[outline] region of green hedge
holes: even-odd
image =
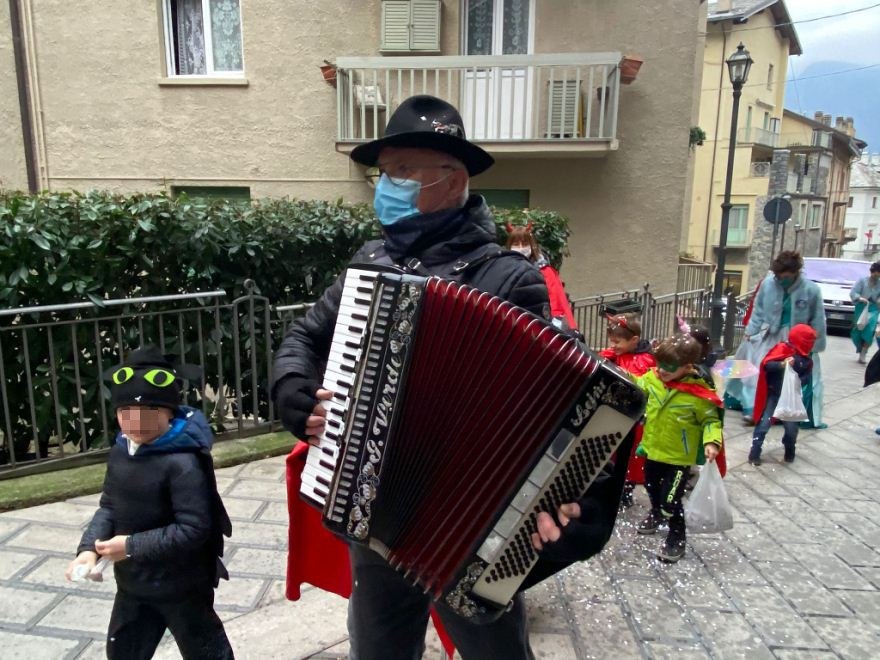
[[[207,202],[149,194],[122,196],[99,192],[81,193],[56,193],[37,195],[0,194],[0,307],[43,305],[90,299],[99,304],[101,299],[222,289],[232,296],[240,295],[245,279],[254,279],[260,293],[276,303],[311,300],[331,282],[360,244],[380,234],[371,206],[341,202],[268,199],[247,204],[231,201]],[[534,223],[537,238],[557,267],[566,253],[567,219],[551,211],[495,209],[500,241],[505,239],[504,223]]]
[[[256,281],[257,292],[275,305],[312,300],[330,284],[360,244],[380,234],[371,206],[337,202],[272,199],[246,203],[231,201],[202,201],[151,194],[123,196],[100,192],[29,195],[0,193],[0,309],[91,300],[100,306],[102,300],[223,289],[231,299],[245,293],[244,280]],[[100,381],[98,358],[106,369],[117,358],[120,337],[126,351],[139,344],[139,329],[134,323],[118,331],[102,331],[98,347],[93,326],[81,322],[74,331],[60,325],[52,335],[53,355],[48,352],[48,332],[30,334],[26,340],[30,375],[25,365],[25,342],[21,332],[0,332],[8,407],[17,459],[21,460],[31,444],[34,415],[42,456],[59,427],[66,442],[90,448],[106,440],[100,421],[100,400],[108,394]],[[203,338],[207,363],[206,383],[214,387],[221,381],[243,397],[239,414],[258,412],[263,419],[268,415],[265,351],[259,350],[257,393],[253,393],[250,351],[256,347],[243,341],[238,356],[224,347],[221,367],[214,367],[220,347],[233,338],[235,321],[229,316],[218,332],[207,326]],[[550,211],[495,209],[500,241],[506,239],[503,225],[533,223],[538,238],[555,265],[565,256],[568,229],[565,217]],[[191,356],[200,330],[187,318],[183,341],[176,341],[175,316],[169,316],[153,333],[165,332],[166,351]],[[255,329],[257,337],[271,338],[271,331],[259,320]],[[237,332],[243,337],[248,331],[247,318],[239,317]],[[6,435],[7,421],[0,405],[0,435]],[[0,464],[8,461],[6,440],[0,447]],[[80,355],[79,389],[72,355]],[[234,382],[236,357],[242,365],[240,382]],[[81,423],[76,409],[82,396],[85,422]],[[31,413],[28,397],[34,392],[35,410]],[[0,318],[0,327],[9,325],[13,317]],[[89,317],[85,314],[64,315],[64,319]],[[42,315],[40,322],[63,317]],[[50,376],[54,359],[58,378]],[[256,396],[258,410],[253,410],[252,395]]]

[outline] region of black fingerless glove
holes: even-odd
[[[610,538],[611,526],[602,518],[600,509],[589,499],[584,499],[579,502],[581,509],[581,515],[579,519],[570,519],[567,525],[561,528],[561,536],[556,542],[543,543],[543,549],[540,553],[541,558],[554,562],[571,563],[584,560],[600,552]]]
[[[305,439],[305,432],[306,420],[312,413],[315,406],[318,402],[316,395],[320,385],[317,381],[297,376],[288,376],[277,384],[275,394],[275,402],[284,428],[300,439]]]

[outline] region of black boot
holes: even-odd
[[[633,505],[633,492],[635,487],[635,483],[627,481],[624,485],[621,498],[621,505],[626,508],[627,508]]]
[[[794,462],[795,458],[795,447],[794,443],[786,443],[784,446],[784,462],[789,463]]]
[[[657,555],[658,559],[666,563],[676,563],[684,556],[686,543],[684,534],[674,532],[670,531],[666,538]]]
[[[652,534],[656,533],[660,525],[662,518],[659,510],[654,510],[652,509],[643,521],[638,525],[637,532],[640,534]]]

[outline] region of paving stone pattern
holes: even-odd
[[[880,438],[872,431],[879,423],[877,390],[860,388],[863,371],[847,338],[831,337],[823,358],[827,429],[801,431],[796,462],[782,463],[781,429],[772,428],[765,444],[765,463],[758,469],[745,463],[751,433],[736,413],[728,413],[725,424],[730,470],[725,483],[735,512],[735,528],[721,535],[690,535],[685,558],[676,565],[660,564],[654,556],[663,536],[637,536],[635,529],[648,504],[643,489],[636,490],[636,505],[623,511],[611,542],[597,559],[577,565],[528,591],[532,643],[537,657],[582,660],[589,658],[770,658],[791,659],[880,657],[880,525],[876,483],[880,468]],[[218,482],[235,527],[225,560],[233,578],[218,589],[216,603],[239,658],[345,658],[348,652],[345,600],[309,587],[297,603],[285,601],[286,519],[283,457],[217,471]],[[110,570],[104,583],[66,583],[62,574],[99,499],[96,494],[0,515],[0,659],[104,658],[104,638],[115,588]],[[443,657],[436,633],[429,631],[425,658]],[[161,644],[157,658],[180,658],[170,636]]]

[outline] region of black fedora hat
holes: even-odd
[[[404,100],[389,119],[384,136],[355,148],[349,157],[354,161],[367,166],[375,166],[380,152],[384,147],[409,147],[431,149],[451,155],[464,164],[470,176],[474,176],[486,170],[494,163],[494,159],[485,151],[466,139],[462,118],[454,106],[438,98],[428,95],[417,95]]]

